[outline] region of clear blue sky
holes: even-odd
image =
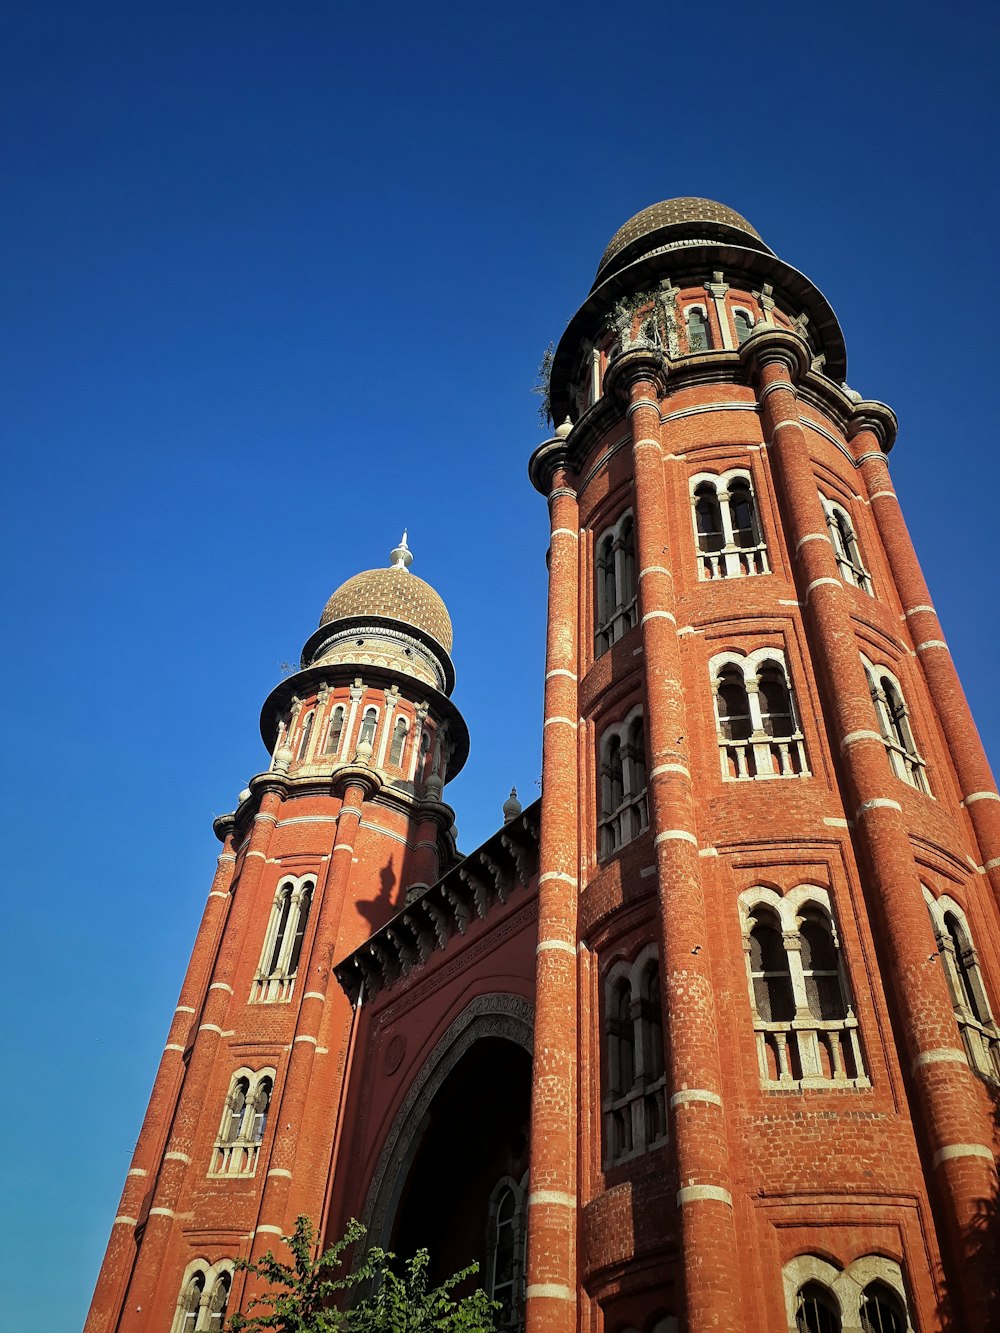
[[[733,3],[706,5],[342,5],[311,3],[7,3],[0,7],[3,337],[0,403],[5,483],[3,692],[9,721],[2,807],[7,888],[8,1054],[0,1253],[31,1290],[31,1320],[48,1333],[75,1333],[83,1320],[217,853],[210,822],[265,763],[256,727],[261,702],[311,630],[330,591],[353,572],[381,563],[407,523],[419,573],[443,594],[455,620],[456,699],[471,726],[472,760],[450,791],[466,849],[493,830],[512,781],[532,800],[539,771],[546,510],[526,480],[526,458],[542,436],[530,390],[541,354],[582,300],[608,236],[643,205],[678,194],[708,195],[734,207],[828,295],[846,330],[852,386],[895,407],[902,423],[892,471],[988,748],[1000,751],[996,649],[997,233],[996,5]]]

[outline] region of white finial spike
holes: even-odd
[[[410,551],[407,544],[407,529],[404,528],[402,537],[398,546],[393,549],[390,553],[390,559],[392,563],[392,567],[407,570],[413,559],[412,553]]]

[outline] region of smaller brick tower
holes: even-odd
[[[87,1333],[217,1329],[238,1303],[243,1280],[231,1263],[238,1253],[260,1254],[302,1213],[319,1217],[339,1138],[341,1093],[352,1033],[351,1004],[333,976],[332,964],[367,940],[422,886],[433,884],[456,859],[452,810],[442,801],[442,789],[468,756],[468,730],[449,697],[454,681],[451,620],[438,593],[408,571],[412,558],[404,535],[388,568],[359,573],[334,592],[303,651],[300,670],[273,689],[262,710],[261,732],[272,759],[269,769],[252,779],[235,812],[215,822],[224,845],[118,1210],[87,1325]]]

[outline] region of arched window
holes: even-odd
[[[794,1017],[795,1007],[788,957],[783,943],[780,924],[774,914],[763,908],[758,908],[751,914],[750,945],[750,965],[755,1009],[759,1017],[766,1022],[788,1022]]]
[[[863,1068],[856,1019],[850,1004],[840,951],[830,911],[827,891],[816,886],[802,886],[783,896],[772,889],[756,888],[741,894],[740,900],[760,1073],[765,1087],[820,1086],[828,1083],[869,1087]]]
[[[791,738],[796,732],[790,693],[783,667],[774,661],[764,661],[758,669],[757,676],[762,728],[769,737],[776,738]]]
[[[637,604],[635,562],[635,529],[631,512],[626,512],[616,525],[601,536],[595,545],[595,655],[600,656],[636,624]]]
[[[378,714],[374,707],[369,707],[364,711],[357,744],[366,744],[374,747]]]
[[[345,709],[343,705],[338,704],[334,708],[331,715],[325,749],[326,754],[336,754],[339,750],[344,727]]]
[[[831,1293],[818,1283],[810,1282],[800,1289],[797,1295],[797,1302],[795,1315],[797,1333],[841,1333],[842,1327],[839,1308]]]
[[[302,763],[306,758],[313,727],[315,716],[314,710],[307,715],[303,726],[297,758],[297,762]]]
[[[252,1176],[255,1172],[261,1144],[265,1132],[274,1083],[274,1070],[268,1069],[255,1072],[244,1069],[234,1073],[226,1100],[209,1170],[210,1176],[243,1177]]]
[[[694,523],[699,562],[699,575],[702,580],[768,573],[769,569],[750,476],[747,472],[738,470],[718,476],[699,474],[690,480]]]
[[[737,307],[733,312],[734,326],[738,345],[742,344],[748,338],[754,327],[754,321],[749,312]]]
[[[846,510],[840,505],[830,500],[821,493],[820,497],[825,511],[831,541],[841,578],[846,582],[871,595],[872,591],[871,579],[862,561],[853,524]]]
[[[206,1329],[211,1333],[221,1333],[224,1327],[232,1280],[231,1275],[228,1271],[223,1271],[218,1275],[209,1300],[209,1315]]]
[[[408,728],[405,718],[399,718],[394,726],[389,756],[389,763],[397,767],[402,765],[403,754]]]
[[[191,1275],[183,1290],[176,1326],[179,1333],[195,1333],[201,1306],[201,1302],[205,1287],[205,1274],[201,1271],[197,1271]]]
[[[505,1175],[494,1188],[490,1198],[486,1243],[487,1261],[485,1267],[487,1294],[501,1306],[495,1317],[497,1330],[523,1330],[525,1297],[524,1262],[526,1233],[525,1220],[525,1189],[510,1177]]]
[[[601,857],[605,858],[640,835],[648,827],[648,815],[646,789],[646,763],[643,724],[640,714],[604,733],[601,745],[599,839]]]
[[[685,321],[688,349],[691,353],[707,350],[711,348],[709,325],[705,310],[698,306],[689,306],[685,314]]]
[[[896,776],[926,794],[930,794],[925,762],[917,750],[907,710],[898,681],[883,667],[876,667],[863,659],[882,737],[892,769]]]
[[[800,953],[808,1007],[814,1017],[827,1021],[839,1021],[845,1019],[847,1010],[841,983],[839,961],[831,924],[824,914],[812,904],[803,909],[800,931],[801,949]]]
[[[656,950],[649,945],[631,965],[619,963],[606,976],[604,986],[604,1022],[605,1042],[603,1111],[605,1132],[605,1158],[608,1165],[665,1143],[667,1131],[662,1008]]]
[[[980,1075],[1000,1084],[1000,1030],[996,1025],[979,965],[978,956],[966,916],[957,903],[946,895],[938,899],[925,886],[923,892],[928,907],[942,965],[970,1066]]]
[[[759,649],[745,657],[732,653],[721,654],[710,663],[716,712],[722,777],[726,780],[796,777],[808,775],[804,743],[784,656],[776,649]]]
[[[864,1291],[861,1306],[861,1327],[864,1333],[904,1333],[907,1328],[907,1319],[898,1295],[883,1283],[877,1282],[869,1285]]]
[[[257,971],[251,991],[250,1002],[284,1001],[291,998],[309,918],[315,881],[310,877],[300,880],[288,878],[281,881],[277,889]]]

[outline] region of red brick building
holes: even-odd
[[[551,522],[542,799],[527,809],[508,801],[504,825],[474,854],[458,857],[443,788],[467,758],[468,732],[452,701],[451,622],[438,594],[410,571],[405,538],[388,568],[354,575],[332,596],[294,674],[265,701],[260,728],[273,760],[216,828],[223,847],[95,1294],[87,1333],[216,1330],[247,1294],[233,1258],[263,1252],[305,1212],[331,1241],[358,1215],[374,1240],[406,1253],[426,1243],[439,1277],[475,1258],[511,1329],[622,1333],[997,1330],[997,1101],[1000,1082],[1000,802],[892,488],[886,459],[897,432],[893,412],[847,387],[844,339],[826,298],[727,207],[684,198],[649,207],[618,231],[554,355],[549,394],[557,432],[532,455],[531,479],[548,501]]]

